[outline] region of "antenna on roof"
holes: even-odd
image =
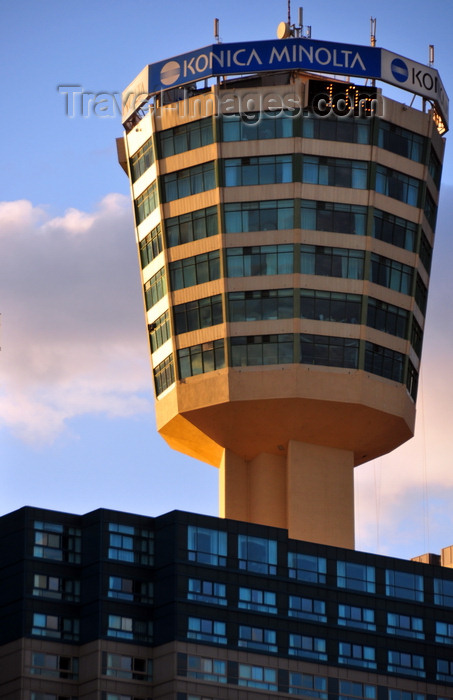
[[[299,6],[298,13],[298,26],[291,24],[291,13],[290,0],[288,0],[288,15],[287,22],[280,22],[277,28],[277,37],[280,39],[285,39],[291,37],[303,37],[303,8]],[[307,27],[307,36],[311,36],[311,27]]]
[[[214,37],[216,40],[218,44],[219,42],[219,20],[218,18],[214,18]]]
[[[429,66],[432,67],[434,63],[434,45],[429,45]]]
[[[370,45],[373,47],[377,46],[376,45],[376,18],[371,17],[370,20]]]

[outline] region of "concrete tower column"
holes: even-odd
[[[290,440],[286,457],[263,453],[248,462],[230,450],[225,448],[220,467],[220,516],[228,518],[247,521],[287,529],[290,538],[307,540],[341,547],[354,548],[354,527],[353,452]]]

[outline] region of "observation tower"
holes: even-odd
[[[324,42],[303,36],[302,28],[282,24],[276,40],[213,45],[145,67],[123,94],[125,138],[118,140],[119,161],[130,178],[156,400],[157,430],[171,447],[220,469],[220,516],[288,529],[288,537],[350,548],[354,547],[353,468],[393,450],[413,436],[416,399],[444,144],[443,134],[448,129],[448,101],[437,70],[377,47]],[[402,88],[407,104],[395,99],[393,87]],[[384,94],[390,84],[392,99]]]

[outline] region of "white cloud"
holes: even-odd
[[[33,443],[49,442],[66,429],[71,418],[94,412],[115,416],[128,416],[151,411],[149,396],[151,385],[137,258],[133,232],[130,199],[118,194],[109,194],[93,213],[70,209],[62,216],[53,218],[41,207],[35,207],[26,200],[0,203],[0,219],[2,270],[0,286],[0,309],[2,316],[0,367],[0,423],[21,439]]]

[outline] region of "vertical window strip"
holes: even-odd
[[[170,338],[170,321],[168,309],[154,322],[148,326],[150,338],[151,352],[155,352],[160,347]]]
[[[149,233],[148,235],[139,242],[139,251],[141,264],[142,270],[156,257],[163,251],[163,240],[160,223]]]
[[[157,302],[165,296],[166,292],[166,279],[165,268],[162,268],[152,276],[144,285],[145,304],[147,310],[151,309]]]
[[[145,142],[145,143],[130,159],[130,163],[131,179],[133,183],[154,163],[154,147],[153,149],[152,137]]]
[[[171,354],[155,367],[153,371],[154,377],[156,396],[158,396],[162,393],[175,382],[175,377],[173,355]]]
[[[157,185],[155,180],[143,193],[136,198],[134,202],[137,227],[142,222],[157,208],[159,203]]]

